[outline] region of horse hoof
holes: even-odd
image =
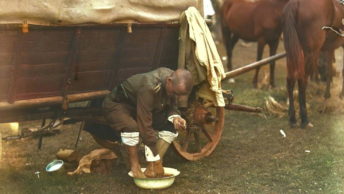
[[[303,129],[305,129],[307,127],[308,123],[301,123],[300,127]]]
[[[234,78],[230,78],[228,81],[228,83],[232,84],[235,83],[235,79]]]
[[[291,128],[297,128],[297,126],[296,122],[290,122],[289,124]]]
[[[269,89],[275,89],[277,87],[275,85],[271,85],[270,84]]]
[[[324,96],[325,99],[328,99],[332,96],[328,93],[326,93]]]
[[[270,86],[271,88],[275,88],[276,86],[277,85],[273,82],[270,82]]]
[[[302,125],[300,127],[303,129],[309,128],[313,128],[314,126],[312,123],[308,122],[304,122],[300,124]]]

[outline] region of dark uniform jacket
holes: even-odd
[[[153,115],[164,115],[164,120],[167,121],[167,119],[170,115],[179,114],[176,105],[176,99],[167,96],[165,89],[165,84],[166,78],[172,74],[174,70],[162,67],[152,71],[132,76],[123,82],[112,91],[110,100],[115,103],[125,103],[134,108],[133,110],[135,113],[131,115],[137,123],[137,127],[136,131],[139,131],[144,143],[147,145],[151,145],[156,143],[157,137],[155,130],[153,127]],[[104,103],[104,107],[113,105],[110,103]],[[115,130],[123,130],[123,126]],[[126,111],[122,111],[118,114],[122,114]],[[114,113],[112,117],[117,117]],[[119,120],[114,122],[120,122]]]

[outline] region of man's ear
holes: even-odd
[[[167,77],[167,80],[166,80],[168,84],[170,84],[172,87],[172,77]]]

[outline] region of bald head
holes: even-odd
[[[177,69],[172,75],[172,79],[173,85],[176,89],[180,91],[184,94],[189,94],[191,91],[193,86],[193,82],[191,73],[187,70],[183,69]]]
[[[166,89],[169,95],[175,95],[179,96],[184,95],[188,95],[191,91],[193,86],[193,82],[191,73],[187,70],[183,69],[178,69],[170,75],[167,79]]]

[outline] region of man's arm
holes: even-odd
[[[178,110],[177,101],[178,100],[173,100],[170,104],[168,111],[168,120],[174,124],[174,128],[178,130],[181,130],[186,129],[186,122],[180,115],[180,111]]]
[[[137,98],[137,116],[136,114],[137,120],[138,128],[144,144],[148,146],[153,152],[156,156],[157,152],[157,151],[155,147],[158,137],[155,131],[152,127],[152,112],[153,108],[154,100],[153,92],[148,88],[142,88],[138,91]]]

